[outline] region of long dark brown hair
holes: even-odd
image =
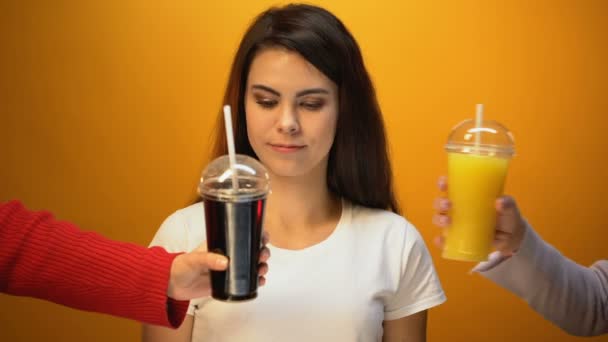
[[[327,173],[327,183],[330,191],[355,203],[366,207],[386,209],[399,213],[400,209],[394,195],[391,169],[383,121],[373,85],[367,71],[357,42],[340,20],[323,8],[301,4],[292,4],[282,7],[274,7],[260,14],[249,27],[241,41],[233,63],[223,101],[233,107],[233,117],[236,152],[257,158],[248,139],[244,99],[249,69],[257,52],[267,47],[282,47],[299,54],[334,82],[338,86],[339,107],[335,139],[329,153]],[[212,156],[216,157],[227,154],[223,116],[219,114]]]

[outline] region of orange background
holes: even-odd
[[[49,209],[59,217],[112,238],[146,245],[164,218],[193,199],[199,173],[206,161],[210,136],[232,58],[241,35],[252,17],[273,3],[268,1],[23,1],[0,2],[0,200],[21,199],[31,209]],[[445,173],[446,163],[443,145],[452,126],[473,114],[476,102],[486,104],[486,116],[506,124],[516,136],[517,152],[508,177],[506,192],[515,195],[527,218],[542,236],[576,261],[586,265],[607,256],[606,214],[608,181],[606,160],[608,121],[608,1],[521,1],[433,1],[335,1],[319,2],[344,20],[360,43],[384,110],[397,180],[397,192],[407,215],[429,242],[438,232],[430,223],[437,176]],[[442,260],[435,246],[429,246],[449,300],[430,312],[429,341],[576,341],[532,312],[525,303],[485,279],[467,274],[471,264]],[[139,324],[122,319],[77,311],[41,301],[0,295],[0,341],[131,341],[139,339]]]

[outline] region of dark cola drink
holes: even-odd
[[[204,201],[207,241],[208,251],[228,256],[229,264],[226,271],[211,271],[212,297],[219,300],[236,301],[251,299],[257,297],[258,279],[258,262],[261,246],[262,225],[264,212],[265,199],[242,202],[231,202],[205,199]]]
[[[203,199],[205,218],[207,247],[209,251],[224,255],[229,259],[228,268],[224,271],[210,271],[213,298],[226,301],[240,301],[257,298],[259,260],[264,212],[266,198],[269,191],[269,176],[264,166],[255,159],[244,155],[236,155],[235,162],[230,164],[228,156],[220,157],[211,162],[203,172],[199,186],[199,193]]]

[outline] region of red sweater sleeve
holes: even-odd
[[[0,204],[0,292],[43,299],[78,309],[104,313],[136,320],[151,324],[175,327],[179,326],[185,317],[188,302],[169,300],[166,294],[171,264],[177,254],[170,254],[160,247],[146,248],[134,244],[112,241],[94,232],[84,232],[71,223],[55,220],[49,212],[31,212],[17,201]]]

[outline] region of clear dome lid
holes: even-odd
[[[263,165],[254,158],[244,155],[236,154],[235,172],[233,173],[228,155],[222,156],[212,161],[204,170],[201,177],[198,189],[199,194],[203,199],[236,202],[250,201],[265,198],[269,190],[269,176],[267,171]],[[238,186],[233,186],[234,180]]]
[[[474,119],[467,119],[455,126],[448,137],[448,141],[445,146],[446,151],[459,153],[511,157],[515,154],[514,138],[511,132],[501,124],[492,120],[483,120],[478,127]]]

